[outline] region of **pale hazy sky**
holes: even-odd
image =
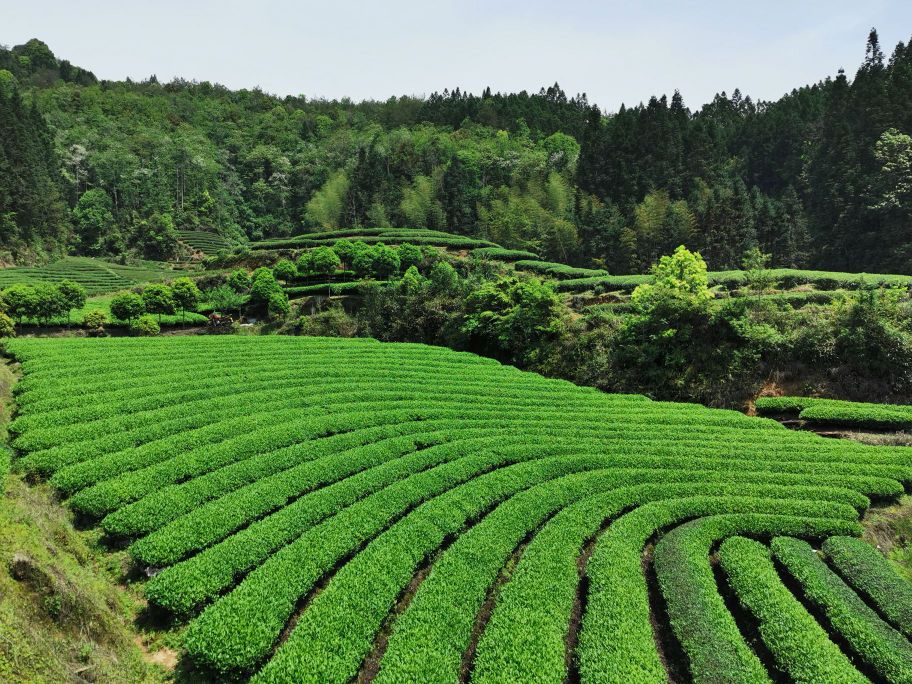
[[[427,94],[456,86],[478,93],[488,84],[496,91],[534,91],[557,80],[570,95],[581,92],[609,111],[679,88],[690,108],[697,108],[717,92],[737,88],[757,99],[775,99],[794,87],[818,80],[844,67],[851,77],[862,59],[868,29],[877,27],[887,56],[898,41],[912,38],[912,0],[768,0],[728,1],[658,0],[654,2],[566,0],[559,2],[499,0],[391,0],[372,2],[335,1],[235,0],[80,1],[0,0],[0,43],[12,46],[35,36],[47,42],[55,53],[108,79],[143,78],[155,73],[162,82],[175,76],[222,83],[232,88],[258,87],[275,94],[384,99],[393,94]]]

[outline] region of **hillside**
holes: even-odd
[[[912,71],[912,47],[900,43],[887,59],[873,30],[864,60],[852,78],[842,72],[796,89],[775,102],[757,102],[737,90],[692,111],[679,93],[650,97],[606,113],[583,94],[570,97],[556,84],[535,93],[468,93],[450,89],[424,98],[393,97],[383,102],[276,97],[255,89],[233,91],[211,82],[104,81],[58,57],[39,39],[0,52],[0,125],[5,133],[0,152],[0,218],[3,228],[3,259],[26,262],[66,253],[108,257],[126,252],[149,259],[168,258],[180,247],[182,235],[214,233],[230,243],[280,239],[300,232],[359,227],[419,226],[534,252],[548,260],[620,274],[640,273],[680,244],[701,251],[712,270],[738,269],[743,252],[756,245],[779,267],[911,273],[908,193]]]
[[[475,356],[432,347],[322,338],[200,337],[141,340],[17,340],[5,346],[22,364],[13,431],[17,470],[48,478],[75,513],[99,526],[109,540],[124,543],[144,593],[155,621],[176,615],[183,666],[202,678],[255,672],[252,682],[300,681],[303,672],[315,681],[413,681],[432,672],[448,680],[521,681],[629,681],[629,672],[642,672],[642,681],[665,681],[669,673],[687,672],[700,681],[722,670],[736,681],[757,681],[786,672],[842,672],[848,681],[861,681],[859,671],[898,681],[912,673],[912,646],[899,634],[912,629],[905,612],[875,613],[865,602],[883,591],[864,582],[872,571],[906,591],[881,557],[858,556],[838,538],[861,533],[857,518],[873,499],[894,499],[912,479],[912,464],[904,448],[868,447],[784,429],[775,422],[692,405],[655,402],[636,395],[609,395],[527,373]],[[721,549],[722,568],[751,617],[729,613],[730,595],[715,579],[709,557],[718,542],[731,538]],[[840,557],[839,577],[793,536],[827,542]],[[817,624],[805,605],[827,612],[839,600],[847,617]],[[759,580],[787,609],[770,612],[767,600],[748,591]],[[769,570],[771,553],[795,576],[787,584]],[[796,656],[796,648],[810,641],[818,645],[813,657]],[[737,540],[738,534],[773,542],[771,548]],[[768,656],[747,624],[758,624]],[[790,631],[780,639],[767,638],[767,628]],[[658,589],[668,614],[650,596]]]

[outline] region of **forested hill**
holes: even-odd
[[[550,260],[607,267],[613,273],[640,272],[680,243],[701,251],[712,269],[735,268],[750,245],[771,253],[776,266],[912,273],[912,45],[899,44],[887,60],[872,30],[863,63],[852,78],[843,73],[797,89],[775,102],[756,102],[736,91],[691,112],[678,92],[606,114],[583,95],[569,98],[556,84],[536,94],[446,91],[424,98],[394,97],[384,102],[311,101],[301,97],[278,98],[255,89],[234,91],[207,82],[99,81],[90,72],[59,59],[38,39],[0,53],[0,259],[25,261],[65,252],[93,255],[129,252],[166,259],[176,247],[176,229],[210,229],[236,240],[288,235],[308,227],[418,226],[483,237],[507,247],[534,249]]]

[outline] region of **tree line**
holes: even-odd
[[[136,254],[149,258],[170,258],[178,248],[177,229],[208,229],[238,241],[288,235],[306,229],[364,226],[428,227],[490,239],[508,248],[529,249],[548,259],[624,273],[641,273],[680,244],[700,251],[713,271],[738,267],[743,253],[754,247],[772,255],[773,265],[841,270],[912,272],[912,196],[912,45],[899,44],[887,60],[872,29],[863,62],[851,80],[845,73],[794,90],[775,102],[755,101],[736,90],[692,111],[677,92],[607,114],[581,94],[569,98],[557,83],[536,93],[467,93],[457,88],[421,98],[395,96],[386,101],[310,100],[302,96],[278,98],[256,89],[234,91],[210,82],[103,81],[57,57],[40,40],[0,51],[0,235],[6,260],[25,260],[68,251],[90,255]]]

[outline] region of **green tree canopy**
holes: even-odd
[[[176,307],[176,303],[173,290],[166,285],[153,283],[145,287],[142,292],[142,299],[146,311],[151,314],[158,314],[158,322],[161,323],[162,315],[174,313]]]
[[[140,295],[133,292],[125,292],[113,296],[110,303],[110,309],[113,316],[119,320],[129,322],[146,312],[145,304],[143,299]]]

